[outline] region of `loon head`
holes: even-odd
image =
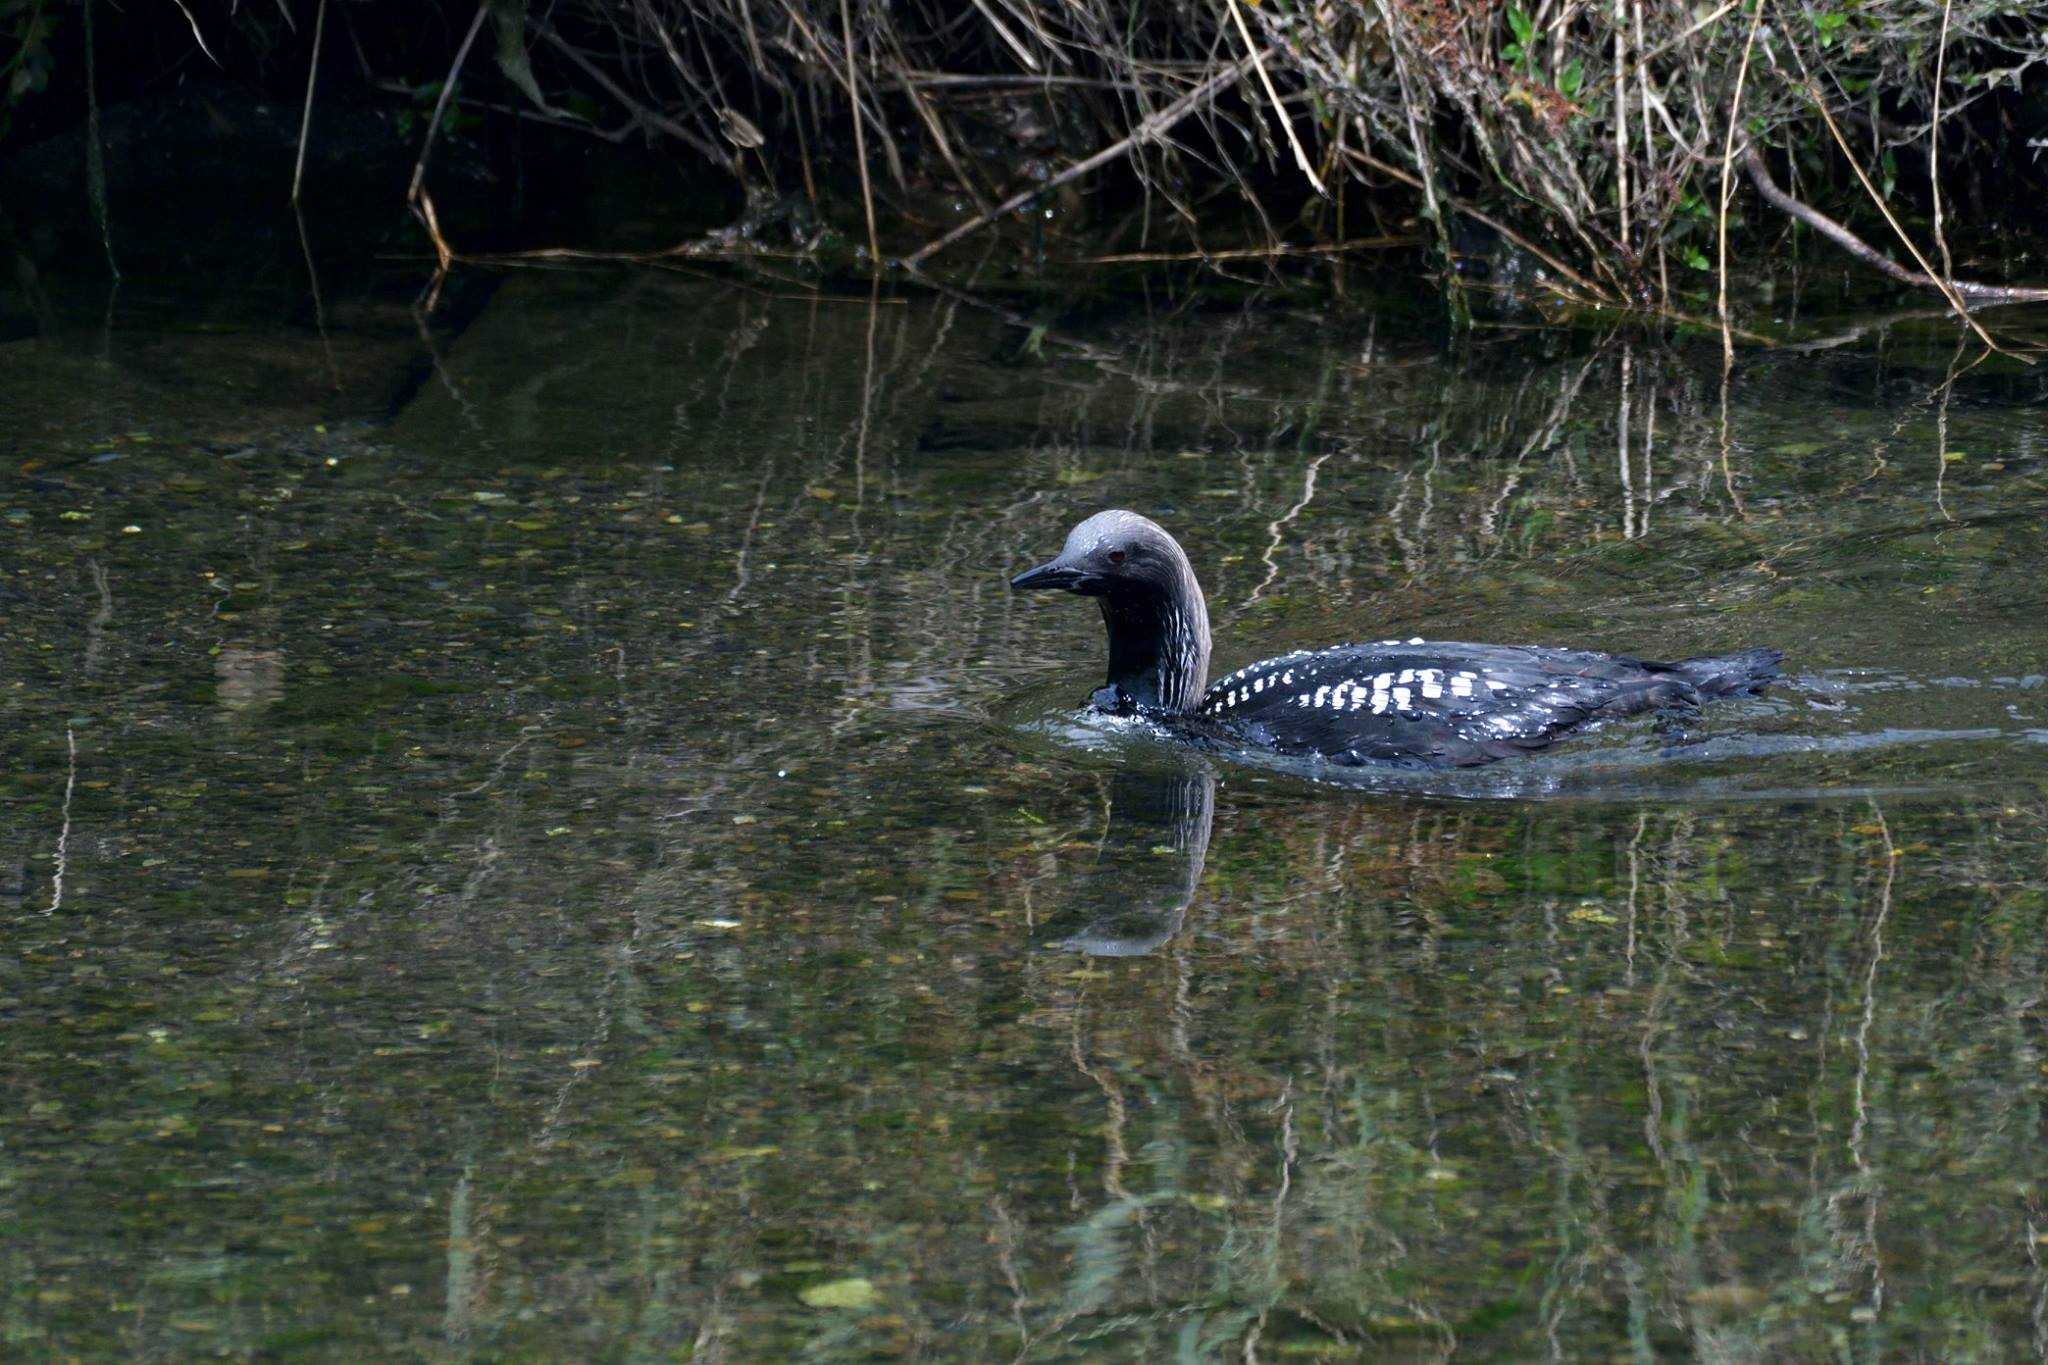
[[[1170,713],[1192,711],[1205,687],[1211,641],[1205,601],[1187,557],[1173,537],[1153,521],[1130,511],[1108,510],[1088,518],[1071,531],[1059,556],[1011,579],[1013,590],[1057,588],[1098,599],[1109,636],[1110,656],[1107,684],[1125,701],[1140,708]]]

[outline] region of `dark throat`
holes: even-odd
[[[1199,697],[1207,653],[1206,622],[1185,609],[1176,611],[1172,597],[1159,591],[1099,598],[1109,638],[1108,684],[1142,709],[1174,714],[1191,710]]]

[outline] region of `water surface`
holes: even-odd
[[[2048,852],[2048,380],[2003,360],[1961,369],[1951,329],[1923,319],[1742,358],[1724,390],[1717,343],[1497,324],[1454,337],[1414,301],[1191,295],[1165,287],[1006,300],[648,274],[530,272],[466,280],[423,322],[398,290],[303,301],[141,290],[52,318],[0,349],[0,564],[0,1077],[0,1334],[21,1355],[676,1359],[2019,1358],[2047,1350]],[[1764,698],[1710,709],[1684,746],[1633,723],[1470,776],[1332,775],[1187,753],[1073,710],[1100,677],[1100,626],[1087,603],[1009,595],[1004,579],[1110,504],[1166,522],[1204,575],[1224,671],[1281,648],[1395,634],[1625,647],[1658,656],[1777,644],[1791,676]]]

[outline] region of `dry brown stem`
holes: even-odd
[[[1723,340],[1724,369],[1733,362],[1733,349],[1729,321],[1727,264],[1728,212],[1732,194],[1732,165],[1736,136],[1741,124],[1742,98],[1755,43],[1763,12],[1762,3],[1757,3],[1742,50],[1734,92],[1726,122],[1726,130],[1720,170],[1720,185],[1717,215],[1717,257],[1718,311]]]
[[[848,0],[839,0],[846,68],[846,80],[851,102],[856,153],[869,246],[871,268],[879,270],[881,261],[872,188],[867,163],[864,127],[865,119],[860,100],[856,47]]]
[[[1953,305],[1968,320],[1966,301],[1997,303],[2048,301],[2048,287],[1986,285],[1975,281],[1945,280],[1925,268],[1917,272],[1904,267],[1834,219],[1788,194],[1772,177],[1758,150],[1753,146],[1742,155],[1743,166],[1763,199],[1775,208],[1813,228],[1855,258],[1900,283],[1954,294]]]
[[[2010,0],[1862,0],[1850,10],[1780,7],[1766,26],[1759,0],[1711,0],[1699,7],[1632,0],[1524,0],[1520,6],[1434,0],[1309,0],[1308,8],[1224,0],[981,0],[948,6],[937,0],[558,0],[532,11],[526,32],[547,96],[521,89],[545,121],[579,92],[621,115],[580,131],[615,140],[643,132],[677,140],[744,182],[750,205],[797,184],[830,215],[836,155],[849,207],[857,174],[869,256],[879,255],[878,191],[972,199],[972,217],[910,255],[914,265],[1078,177],[1121,160],[1142,196],[1123,222],[1134,240],[1102,249],[1228,258],[1200,246],[1221,221],[1255,223],[1230,246],[1301,245],[1335,234],[1361,206],[1386,223],[1420,210],[1446,255],[1462,214],[1542,261],[1547,277],[1589,303],[1684,302],[1683,262],[1715,273],[1722,320],[1742,222],[1735,195],[1748,142],[1807,153],[1835,136],[1834,119],[1858,116],[1871,135],[1850,166],[1905,145],[1939,165],[1991,126],[1992,109],[2048,68],[2048,50],[2012,23]],[[1933,183],[1935,285],[1954,273],[1947,238],[1953,180]],[[1974,284],[1955,291],[1964,302],[2040,298],[2034,290]],[[1869,91],[1874,113],[1849,115],[1845,91]],[[1327,209],[1302,205],[1308,191],[1335,192]],[[1853,238],[1864,209],[1836,224]],[[1802,199],[1829,206],[1822,192],[1795,186]],[[1919,283],[1909,261],[1890,277]],[[1153,241],[1163,221],[1176,240]]]
[[[1936,245],[1942,257],[1944,274],[1952,278],[1954,273],[1953,261],[1944,232],[1944,218],[1940,184],[1939,129],[1941,118],[1942,83],[1944,78],[1952,0],[1943,0],[1942,24],[1937,44],[1937,56],[1931,94],[1932,111],[1928,130],[1929,144],[1928,151],[1929,183],[1932,206],[1932,227]]]
[[[1517,232],[1502,221],[1467,203],[1453,199],[1447,201],[1452,208],[1499,232],[1503,237],[1541,261],[1586,294],[1588,302],[1610,303],[1617,301],[1609,291],[1571,269],[1556,257]],[[1411,173],[1383,161],[1363,151],[1346,147],[1345,154],[1359,164],[1418,188],[1423,188],[1423,181]]]
[[[1179,252],[1129,252],[1080,257],[1061,263],[1071,265],[1103,265],[1145,263],[1178,263],[1316,256],[1331,256],[1365,251],[1395,249],[1417,246],[1423,239],[1410,235],[1389,235],[1305,245],[1273,244],[1268,246]]]
[[[586,74],[642,126],[667,134],[695,150],[714,164],[737,173],[737,162],[714,143],[670,117],[632,97],[589,58],[552,29],[545,29],[541,32],[548,43]]]
[[[428,233],[439,262],[436,285],[440,275],[446,273],[455,255],[439,228],[436,211],[424,185],[424,180],[438,131],[458,83],[463,66],[489,11],[488,0],[480,0],[476,13],[452,61],[448,75],[444,81],[409,184],[408,201]]]
[[[1327,195],[1327,188],[1311,163],[1293,127],[1292,122],[1262,58],[1259,47],[1246,22],[1240,0],[1226,0],[1235,26],[1254,64],[1259,79],[1292,152],[1298,167],[1319,195]]]
[[[291,202],[295,205],[299,202],[314,100],[315,88],[323,43],[327,0],[321,0],[317,9],[311,56],[309,56],[307,82],[293,176]]]
[[[1041,184],[1037,184],[1006,199],[993,210],[975,215],[905,258],[905,264],[913,267],[1005,214],[1016,211],[1036,197],[1095,170],[1140,147],[1159,138],[1194,111],[1236,83],[1252,65],[1251,56],[1231,64],[1145,120],[1128,135],[1073,164]]]
[[[1903,282],[1930,285],[1945,295],[1960,318],[1987,347],[2007,354],[1969,313],[1962,288],[1955,282],[1935,273],[1875,186],[1850,147],[1816,85],[1797,44],[1789,45],[1809,99],[1868,196],[1921,269],[1918,277],[1890,262]],[[2009,302],[2031,297],[2048,298],[2048,289],[2035,295],[2006,288],[1972,285],[1970,290],[1982,299]],[[1845,238],[1859,242],[1868,256],[1889,262],[1889,258],[1863,244],[1844,228],[1835,223],[1840,235],[1834,238],[1840,243]],[[1813,211],[1807,220],[1818,228],[1821,222],[1832,222]],[[1752,177],[1762,164],[1759,156],[1751,162]],[[2028,357],[2014,356],[2029,364],[2035,363]]]

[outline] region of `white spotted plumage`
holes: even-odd
[[[1101,709],[1158,716],[1168,722],[1193,710],[1228,723],[1224,736],[1290,754],[1310,754],[1343,764],[1388,760],[1433,767],[1468,766],[1542,747],[1590,719],[1695,705],[1704,699],[1753,693],[1774,678],[1781,653],[1770,650],[1661,663],[1585,650],[1431,641],[1419,636],[1288,652],[1248,665],[1204,688],[1211,648],[1206,605],[1185,552],[1163,528],[1136,513],[1111,509],[1074,526],[1059,557],[1011,580],[1020,589],[1054,587],[1101,599],[1110,645],[1109,683],[1090,700]]]
[[[1470,716],[1474,701],[1515,693],[1515,685],[1481,671],[1410,665],[1368,675],[1334,679],[1309,676],[1301,679],[1300,690],[1287,698],[1302,708],[1343,712],[1368,711],[1372,714]],[[1203,700],[1201,710],[1213,714],[1234,710],[1295,686],[1296,668],[1277,666],[1285,659],[1302,657],[1298,652],[1241,668],[1218,681]],[[1573,692],[1555,685],[1535,699],[1545,706],[1561,708],[1575,705]],[[1398,646],[1408,642],[1390,640],[1383,645]]]
[[[1249,724],[1358,726],[1369,739],[1378,730],[1395,743],[1408,725],[1439,727],[1477,742],[1525,744],[1541,742],[1561,723],[1569,724],[1600,700],[1578,675],[1533,676],[1481,666],[1458,667],[1455,655],[1436,662],[1406,654],[1409,641],[1396,641],[1377,646],[1392,657],[1319,657],[1298,652],[1245,666],[1219,680],[1201,701],[1202,713]],[[1281,706],[1302,721],[1282,721],[1274,708]]]

